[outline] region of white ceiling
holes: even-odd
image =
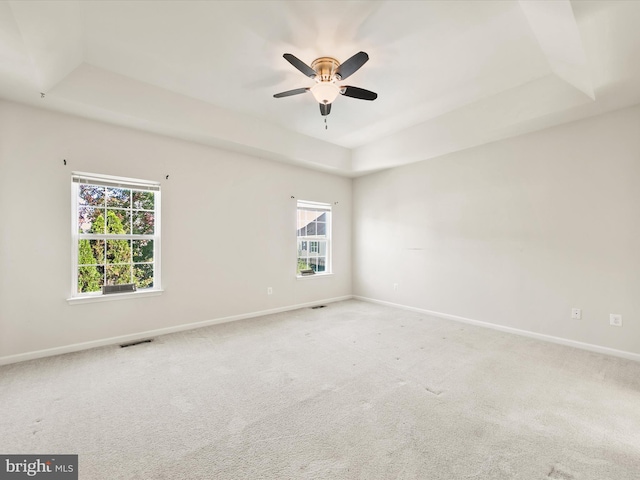
[[[350,176],[421,160],[639,103],[640,95],[640,1],[499,0],[447,1],[125,1],[0,1],[0,97],[42,107]],[[272,94],[314,84],[281,57],[290,52],[308,64],[321,55],[344,60],[361,50],[369,53],[370,61],[342,83],[376,91],[380,97],[373,102],[341,97],[334,102],[327,129],[311,94],[275,99]]]

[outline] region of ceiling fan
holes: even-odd
[[[369,59],[367,53],[361,51],[351,57],[342,64],[332,57],[321,57],[316,59],[309,66],[293,55],[286,52],[283,57],[303,74],[316,81],[315,85],[311,87],[299,88],[275,94],[274,98],[281,98],[311,92],[319,104],[322,117],[330,114],[332,102],[340,95],[370,101],[377,99],[377,94],[368,90],[351,86],[340,86],[335,83],[344,80],[361,68]]]

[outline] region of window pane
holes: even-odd
[[[130,214],[128,210],[123,210],[107,209],[107,233],[112,234],[130,234]]]
[[[78,292],[82,293],[99,291],[103,285],[104,279],[104,266],[82,266],[78,268]]]
[[[85,206],[78,206],[78,233],[96,233],[100,234],[104,233],[105,228],[104,219],[104,209]]]
[[[135,211],[133,213],[133,234],[154,234],[154,220],[155,220],[153,212]]]
[[[117,188],[112,188],[106,188],[107,199],[107,203],[106,201],[108,207],[125,208],[129,208],[131,204],[131,190],[127,189]]]
[[[78,293],[95,292],[100,290],[104,282],[104,268],[103,264],[98,266],[94,266],[78,267]]]
[[[317,257],[315,258],[310,258],[309,261],[310,267],[316,272],[324,272],[325,270],[325,258],[323,257]]]
[[[322,222],[316,222],[316,226],[315,235],[324,236],[326,235],[326,223]]]
[[[303,224],[307,224],[311,222],[317,218],[320,214],[319,212],[308,210],[302,210],[302,216]]]
[[[153,240],[132,240],[133,256],[133,262],[139,263],[140,262],[152,262],[154,249]]]
[[[131,263],[131,248],[129,240],[107,240],[107,247],[106,258],[108,264],[116,264]]]
[[[105,188],[100,186],[85,184],[81,184],[79,187],[79,197],[78,201],[79,205],[100,206],[104,206],[105,200]]]
[[[117,285],[131,283],[131,264],[125,265],[106,265],[106,281],[107,285]]]
[[[153,264],[134,264],[134,282],[137,288],[149,288],[153,287]]]
[[[327,242],[325,241],[319,241],[319,255],[325,257],[326,257],[327,253]]]
[[[297,267],[297,273],[299,274],[301,271],[302,270],[310,269],[311,268],[309,264],[308,263],[306,258],[298,258]]]
[[[137,209],[141,209],[154,210],[154,192],[140,191],[133,191],[133,208]]]
[[[103,265],[105,262],[104,240],[91,240],[81,239],[78,243],[78,265]]]

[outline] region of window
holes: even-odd
[[[72,177],[72,260],[72,297],[98,295],[104,285],[135,284],[137,290],[160,290],[160,183],[91,174],[74,173]]]
[[[297,274],[301,275],[304,270],[311,270],[315,273],[331,273],[331,206],[327,204],[304,201],[297,201]]]

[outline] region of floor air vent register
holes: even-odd
[[[152,339],[143,339],[145,340],[141,340],[133,342],[122,344],[119,346],[122,348],[124,348],[138,345],[146,343],[150,343],[154,340]]]

